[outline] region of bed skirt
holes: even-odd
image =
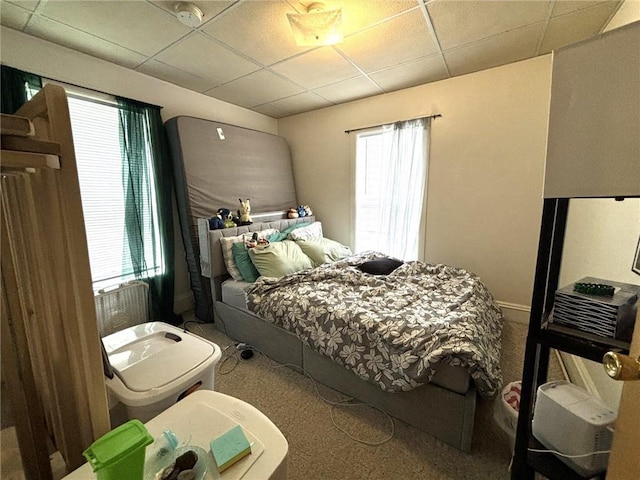
[[[252,345],[275,361],[285,364],[290,364],[303,369],[313,378],[321,383],[363,402],[376,407],[398,419],[421,430],[458,449],[467,452],[471,450],[472,437],[476,404],[476,390],[471,382],[466,392],[459,393],[431,383],[410,391],[394,393],[384,392],[375,385],[360,379],[343,367],[322,356],[305,345],[294,335],[277,326],[267,323],[249,312],[232,307],[217,300],[214,305],[215,326],[234,340]]]

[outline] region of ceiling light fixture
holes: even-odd
[[[343,42],[342,19],[342,8],[327,10],[324,4],[319,2],[313,2],[306,6],[307,13],[297,14],[287,14],[288,19],[297,45],[302,46],[314,46],[331,45]]]
[[[177,2],[174,6],[174,10],[179,21],[188,27],[195,28],[202,24],[203,15],[202,11],[196,6],[187,2]]]

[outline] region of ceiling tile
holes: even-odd
[[[40,2],[38,1],[40,0],[2,0],[2,5],[4,9],[4,4],[9,3],[18,5],[23,8],[31,11],[31,12],[35,11],[36,8]]]
[[[128,68],[134,68],[147,58],[140,54],[86,33],[34,14],[24,31],[31,35],[45,39],[58,44]]]
[[[388,92],[436,81],[441,80],[449,76],[442,58],[440,55],[435,55],[411,62],[374,73],[370,74],[370,78]]]
[[[211,80],[204,79],[179,69],[156,60],[152,59],[135,69],[142,73],[197,92],[201,93],[215,86]]]
[[[39,9],[39,13],[65,24],[146,55],[153,55],[192,30],[180,23],[175,17],[147,2],[133,1],[48,1]]]
[[[322,47],[273,66],[272,70],[291,79],[291,80],[308,89],[311,89],[360,75],[359,71],[341,55],[331,47]]]
[[[203,25],[210,21],[226,9],[235,3],[236,3],[236,0],[222,1],[224,0],[217,0],[213,1],[209,0],[199,0],[192,3],[198,7],[203,12]],[[152,3],[158,6],[173,15],[175,15],[174,7],[177,2],[174,0],[169,1],[163,0],[148,0]]]
[[[448,51],[444,55],[452,76],[461,75],[494,67],[533,57],[544,25],[538,24],[494,36],[484,40]]]
[[[22,30],[26,25],[31,16],[31,12],[12,4],[3,2],[0,8],[0,23],[4,26],[19,30]]]
[[[622,2],[618,0],[611,1],[595,0],[557,0],[554,5],[552,15],[554,17],[577,11],[582,9],[591,7],[599,4],[606,3],[614,4],[614,7],[617,7]]]
[[[271,102],[270,105],[286,111],[289,115],[326,107],[331,105],[333,103],[311,92],[304,92],[292,96]]]
[[[345,39],[344,43],[335,46],[345,54],[360,68],[367,73],[430,55],[438,52],[421,11],[417,9],[393,18],[383,23]]]
[[[213,86],[217,86],[260,69],[258,65],[238,55],[201,33],[194,32],[182,41],[175,44],[159,54],[154,58],[164,63],[201,78],[209,80]]]
[[[344,35],[347,36],[388,18],[414,8],[418,9],[419,0],[370,1],[356,0],[349,0],[335,1],[328,1],[324,2],[327,8],[336,7],[334,8],[342,7],[343,11],[343,27]]]
[[[314,92],[332,102],[336,103],[340,103],[380,94],[385,93],[364,76],[363,76],[339,82],[319,88],[314,90]]]
[[[549,22],[543,41],[540,48],[540,54],[544,54],[561,47],[590,37],[599,33],[617,7],[617,5],[612,3],[605,3],[586,9],[582,9],[573,13],[553,18]]]
[[[550,2],[545,0],[497,1],[470,1],[438,0],[426,5],[431,18],[442,49],[446,50],[518,28],[546,20]]]
[[[260,105],[252,109],[253,110],[276,119],[285,117],[289,115],[288,112],[276,107],[271,102],[266,104]]]
[[[231,103],[249,108],[299,93],[303,91],[300,87],[266,70],[261,70],[242,77],[208,91],[205,94]]]
[[[242,4],[232,9],[202,29],[202,31],[223,42],[238,51],[258,61],[263,65],[268,66],[287,58],[305,51],[309,47],[300,47],[296,45],[285,13],[295,13],[294,9],[285,2],[276,1],[260,2],[251,1]]]

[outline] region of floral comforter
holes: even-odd
[[[464,270],[444,265],[419,262],[406,262],[388,275],[373,275],[362,272],[355,266],[384,255],[374,252],[365,252],[336,262],[288,275],[279,279],[261,277],[247,290],[248,308],[264,319],[294,333],[310,347],[350,370],[363,379],[376,384],[384,391],[408,391],[430,381],[439,362],[467,368],[479,392],[486,396],[493,396],[501,386],[502,378],[499,363],[503,316],[487,288],[477,276]]]

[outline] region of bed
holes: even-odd
[[[470,451],[477,394],[492,396],[500,387],[499,351],[502,316],[486,288],[474,274],[451,267],[406,261],[392,271],[381,275],[361,271],[359,265],[386,259],[380,251],[344,256],[338,260],[292,272],[278,279],[263,276],[251,283],[231,277],[228,250],[226,263],[222,246],[248,239],[255,232],[290,231],[301,225],[321,225],[314,216],[286,219],[288,207],[297,204],[288,150],[284,161],[281,138],[266,138],[259,132],[240,130],[243,152],[231,151],[215,157],[213,171],[233,170],[239,156],[245,158],[257,149],[261,165],[272,173],[267,157],[268,144],[277,145],[281,173],[278,186],[263,185],[272,207],[254,216],[254,224],[210,231],[209,217],[216,209],[240,195],[238,184],[226,188],[234,192],[217,200],[208,207],[192,207],[202,195],[203,185],[211,185],[214,180],[202,179],[205,161],[211,163],[212,152],[226,148],[217,129],[223,127],[225,140],[241,128],[203,120],[179,117],[167,125],[177,181],[178,207],[185,244],[189,243],[193,256],[189,262],[191,277],[199,280],[200,308],[196,309],[198,318],[211,320],[232,339],[252,345],[275,360],[302,368],[316,380],[361,401],[375,406],[395,417],[463,451]],[[351,342],[351,336],[358,337],[354,324],[339,323],[335,311],[321,319],[318,325],[326,325],[329,331],[308,325],[309,310],[285,312],[282,305],[288,303],[307,305],[310,298],[324,290],[324,305],[330,305],[334,287],[327,283],[329,277],[346,277],[345,282],[358,285],[370,292],[370,305],[363,307],[352,299],[360,293],[340,293],[335,305],[349,303],[359,320],[370,318],[376,303],[381,316],[388,320],[401,312],[407,327],[401,331],[390,327],[391,323],[370,321],[362,336],[369,344]],[[416,320],[422,316],[431,316],[438,328],[432,331]],[[457,343],[442,334],[457,330],[460,337]],[[425,315],[425,307],[439,302],[437,309]],[[189,177],[198,176],[199,187],[190,186]],[[243,190],[250,187],[245,164]],[[249,145],[253,133],[260,134],[257,144]],[[465,286],[452,287],[456,274]],[[386,342],[392,345],[385,354],[379,347]],[[343,335],[334,336],[336,329],[342,329]],[[257,179],[265,174],[256,169]],[[262,198],[249,191],[250,198]],[[404,335],[406,341],[393,343]],[[385,368],[380,359],[390,362]],[[351,356],[343,347],[351,348]],[[281,179],[287,179],[284,189]],[[423,349],[429,343],[429,352]]]

